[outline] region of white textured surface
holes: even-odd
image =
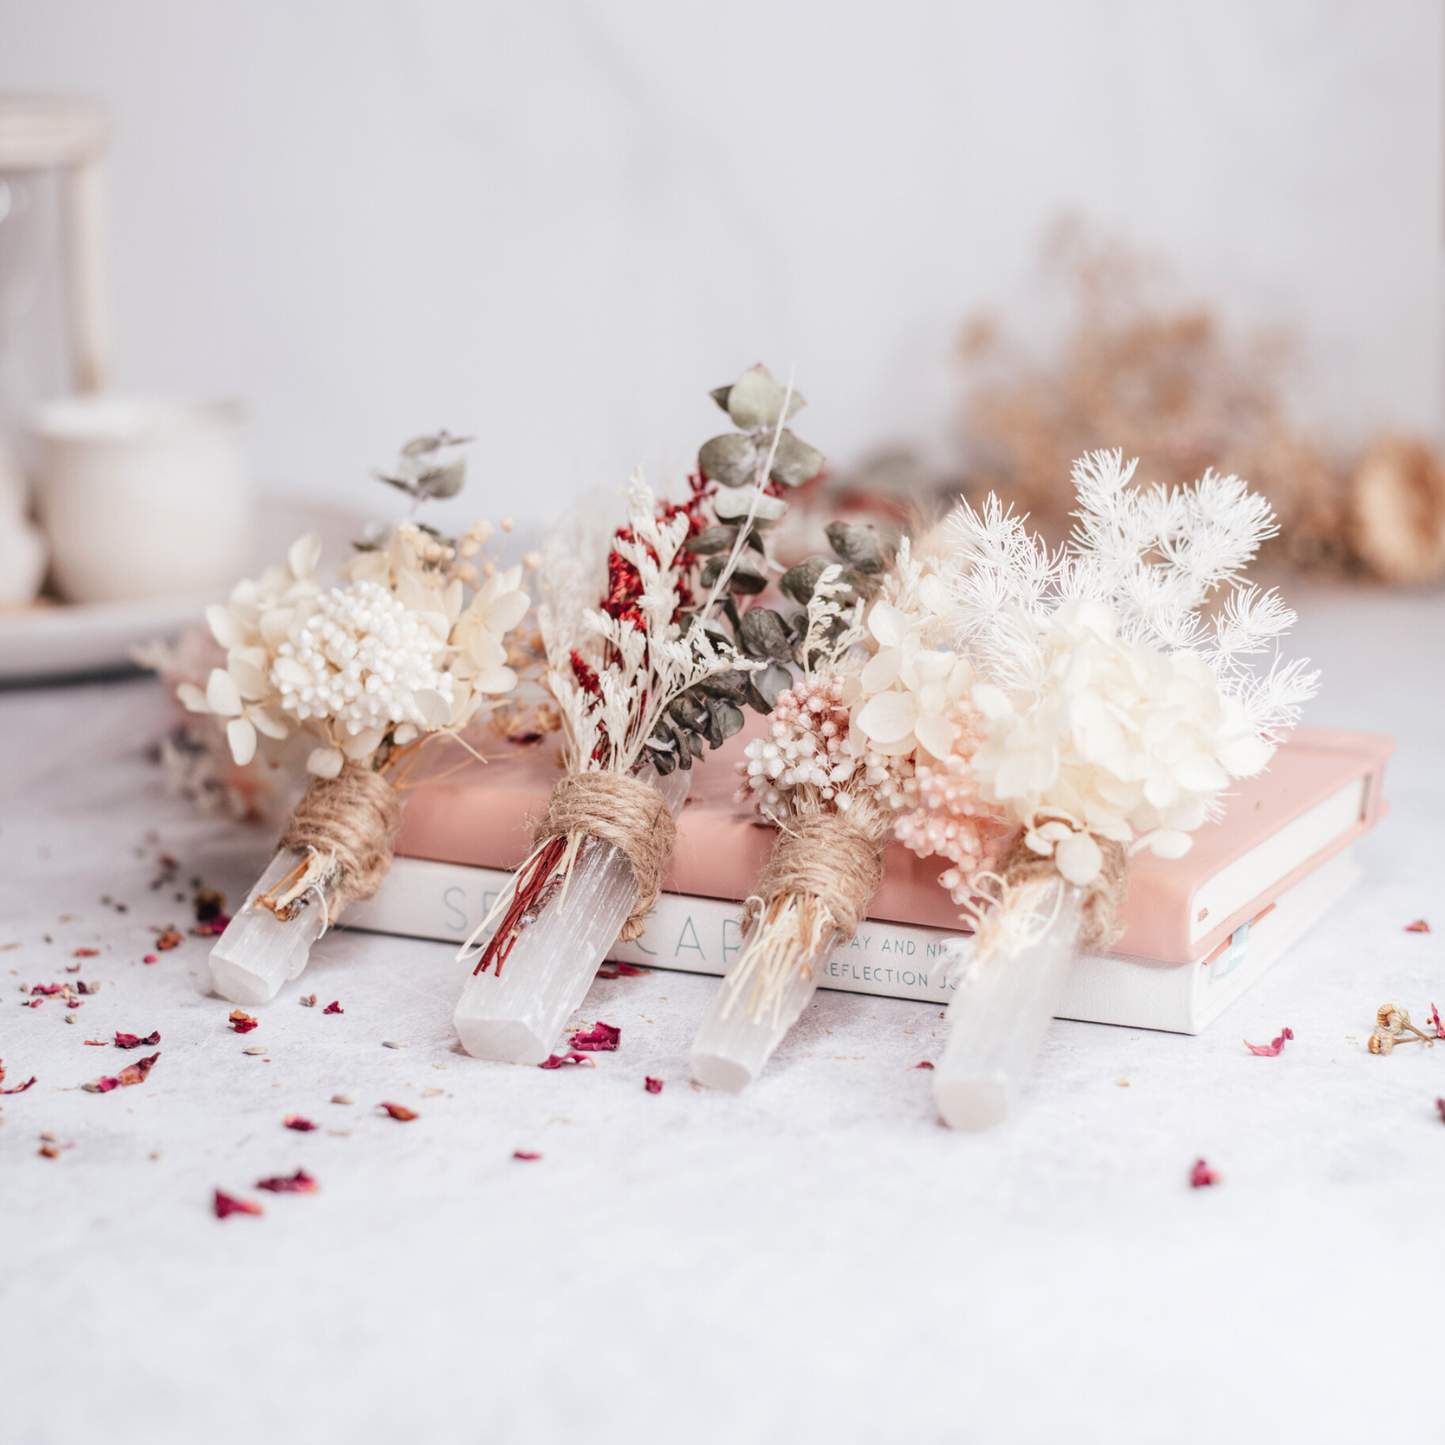
[[[268,857],[269,841],[167,802],[134,743],[161,718],[159,692],[147,683],[0,695],[0,727],[10,764],[0,781],[0,940],[24,945],[0,956],[0,1047],[12,1084],[37,1073],[32,1091],[0,1100],[0,1435],[8,1445],[61,1442],[700,1440],[1128,1441],[1364,1439],[1389,1419],[1427,1424],[1440,1335],[1439,1262],[1445,1132],[1432,1101],[1445,1091],[1445,1046],[1372,1059],[1363,1048],[1377,1003],[1445,1004],[1445,776],[1439,660],[1445,599],[1323,593],[1308,600],[1300,642],[1330,671],[1311,720],[1393,731],[1392,816],[1359,847],[1367,877],[1343,906],[1200,1039],[1056,1022],[1015,1118],[982,1137],[941,1129],[918,1061],[941,1050],[938,1011],[916,1004],[821,993],[758,1081],[738,1097],[690,1090],[686,1054],[715,980],[663,973],[598,982],[580,1014],[620,1025],[622,1048],[587,1067],[546,1072],[467,1059],[449,1033],[458,974],[448,946],[332,934],[246,1037],[226,1031],[227,1004],[201,994],[206,944],[197,938],[143,966],[150,926],[184,918],[133,851],[152,827],[185,866],[238,895]],[[17,983],[52,979],[75,946],[102,947],[79,975],[105,982],[68,1027],[56,1002],[22,1011]],[[82,1039],[161,1029],[161,1058],[146,1085],[96,1097],[74,1087],[133,1058]],[[303,1165],[322,1182],[318,1197],[256,1196],[254,1180]],[[208,1198],[215,1185],[264,1200],[266,1217],[214,1220]],[[1184,1181],[1197,1154],[1224,1172],[1221,1188],[1191,1192]],[[1287,1023],[1297,1036],[1275,1060],[1245,1052]],[[339,1018],[295,1005],[301,986],[346,1007]],[[350,1136],[284,1130],[291,1109]],[[41,1130],[76,1145],[55,1161],[36,1156]],[[375,1115],[383,1098],[419,1109],[413,1124]],[[98,904],[103,892],[130,901],[124,918]],[[1401,931],[1423,913],[1435,934]],[[241,1050],[271,1042],[270,1063]]]

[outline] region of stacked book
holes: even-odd
[[[1059,1017],[1198,1034],[1338,902],[1360,875],[1349,846],[1385,813],[1381,783],[1393,743],[1377,734],[1297,728],[1278,750],[1265,773],[1240,783],[1220,820],[1198,829],[1191,852],[1174,861],[1136,854],[1129,896],[1120,914],[1125,933],[1110,952],[1084,954],[1077,961]],[[528,854],[532,822],[543,813],[557,771],[545,746],[429,780],[411,791],[392,871],[374,898],[347,911],[347,925],[381,932],[461,942],[487,914],[513,868]],[[724,974],[741,943],[741,906],[772,850],[772,829],[732,797],[738,780],[732,766],[747,739],[740,735],[695,770],[663,896],[642,937],[611,950],[614,961],[714,975]],[[887,853],[885,880],[855,938],[831,957],[822,987],[945,1004],[954,987],[944,968],[945,944],[961,935],[958,910],[936,879],[947,865],[894,846]]]

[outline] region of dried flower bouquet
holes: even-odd
[[[990,495],[980,514],[964,504],[949,520],[953,559],[948,617],[956,642],[970,653],[977,674],[969,696],[982,716],[982,734],[965,769],[980,797],[999,807],[1019,832],[995,870],[975,869],[966,886],[988,902],[970,909],[977,922],[973,955],[950,1008],[951,1036],[934,1078],[936,1100],[947,1123],[981,1129],[1002,1119],[1032,1065],[1078,946],[1107,946],[1127,883],[1129,854],[1146,847],[1162,857],[1180,857],[1191,845],[1190,834],[1218,811],[1228,780],[1260,772],[1317,682],[1302,661],[1255,668],[1295,619],[1275,592],[1263,593],[1239,580],[1242,569],[1276,528],[1269,507],[1237,478],[1207,474],[1191,488],[1136,488],[1119,452],[1094,452],[1074,465],[1078,523],[1069,544],[1054,556]],[[1209,621],[1200,610],[1222,588]]]
[[[824,458],[785,427],[803,399],[758,366],[712,396],[737,428],[703,444],[686,503],[658,501],[639,473],[629,490],[627,522],[602,549],[581,525],[556,535],[545,550],[539,618],[548,661],[546,682],[561,714],[566,770],[533,834],[534,847],[460,956],[488,933],[453,1018],[463,1045],[476,1056],[515,1062],[544,1061],[615,939],[639,936],[656,901],[694,761],[741,729],[745,704],[767,711],[790,676],[776,660],[791,644],[775,613],[749,604],[783,569],[771,559],[763,533],[788,510],[784,491],[816,476]]]
[[[227,604],[208,608],[209,629],[226,653],[226,666],[212,669],[205,688],[183,682],[177,692],[189,712],[211,715],[223,726],[234,762],[244,766],[261,747],[300,735],[309,741],[309,784],[284,830],[273,861],[214,946],[210,961],[212,985],[220,995],[243,1005],[265,1002],[304,968],[311,945],[352,901],[372,896],[389,867],[401,809],[398,786],[428,738],[458,734],[490,702],[517,686],[505,640],[530,609],[520,565],[504,569],[485,550],[497,529],[483,520],[452,541],[409,520],[376,534],[337,570],[343,585],[325,588],[319,578],[320,538],[311,533],[292,544],[286,563],[236,586]],[[421,496],[453,494],[461,485],[461,461],[444,461],[438,454],[456,444],[446,433],[409,442],[393,483]]]

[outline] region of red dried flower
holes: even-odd
[[[214,1213],[218,1219],[224,1219],[234,1214],[241,1214],[259,1216],[263,1214],[262,1206],[256,1201],[239,1199],[217,1188],[214,1192],[213,1205]]]
[[[120,1086],[120,1081],[117,1077],[102,1076],[96,1079],[82,1084],[82,1089],[88,1092],[99,1093],[109,1092]]]
[[[1442,1022],[1436,1005],[1432,1002],[1430,1009],[1430,1021],[1434,1025],[1437,1038],[1445,1038],[1445,1026],[1442,1026]]]
[[[1254,1045],[1245,1040],[1246,1046],[1254,1055],[1273,1057],[1280,1054],[1286,1041],[1294,1038],[1291,1028],[1285,1027],[1279,1035],[1268,1045]]]
[[[1211,1169],[1203,1158],[1199,1158],[1194,1163],[1190,1176],[1190,1184],[1192,1188],[1210,1187],[1217,1185],[1222,1182],[1222,1176],[1216,1171]]]
[[[228,1017],[234,1031],[239,1034],[247,1033],[258,1026],[258,1020],[252,1016],[239,1009],[234,1009]]]
[[[30,991],[32,995],[52,996],[61,993],[65,986],[59,983],[50,984],[35,984]]]
[[[552,1055],[537,1066],[545,1070],[552,1070],[560,1068],[566,1065],[584,1065],[595,1067],[595,1060],[584,1054],[570,1052],[564,1055]]]
[[[340,1006],[339,1001],[334,1000],[323,1009],[323,1014],[344,1014],[344,1009]]]
[[[160,1031],[153,1031],[150,1035],[143,1037],[128,1033],[116,1032],[114,1042],[116,1047],[127,1050],[142,1046],[153,1046],[159,1043],[161,1039]]]
[[[319,1183],[303,1169],[299,1168],[293,1176],[276,1176],[258,1181],[256,1187],[274,1193],[319,1193]]]
[[[591,1030],[574,1032],[571,1041],[574,1048],[589,1052],[617,1050],[620,1039],[621,1029],[598,1020]]]
[[[154,954],[147,954],[143,956],[143,963],[148,965],[158,962],[158,957]]]
[[[383,1102],[378,1107],[384,1110],[394,1119],[404,1122],[415,1120],[419,1116],[417,1112],[405,1106],[389,1102]]]
[[[930,1061],[924,1060],[913,1066],[915,1070],[933,1070],[936,1066]]]
[[[645,1078],[645,1089],[650,1094],[661,1094],[663,1087],[663,1080],[649,1076]]]
[[[301,1132],[308,1132],[316,1130],[319,1126],[303,1116],[293,1113],[286,1116],[284,1122],[284,1127]]]
[[[517,1160],[530,1161],[540,1160],[542,1157],[541,1153],[537,1152],[518,1150],[514,1150],[512,1157]]]
[[[1431,931],[1427,921],[1421,918],[1405,926],[1405,931],[1417,933],[1428,933]]]
[[[77,958],[98,956],[99,950],[95,948],[84,947],[73,950],[72,956]]]
[[[79,994],[84,995],[94,995],[99,992],[101,986],[97,983],[89,984],[82,980],[78,980],[76,985]]]
[[[121,1070],[119,1076],[119,1083],[123,1086],[130,1086],[143,1083],[156,1062],[161,1055],[158,1053],[141,1059]]]
[[[1442,1122],[1445,1122],[1445,1098],[1437,1098],[1435,1102],[1437,1110],[1441,1116]]]
[[[184,935],[174,929],[166,929],[156,938],[155,948],[160,951],[168,951],[174,949],[184,942]]]
[[[12,1095],[22,1093],[29,1089],[36,1081],[36,1076],[31,1076],[25,1083],[8,1089],[0,1088],[0,1094]],[[0,1060],[0,1084],[4,1084],[5,1072],[2,1059]]]

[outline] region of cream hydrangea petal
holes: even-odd
[[[205,692],[195,684],[184,682],[177,686],[177,697],[188,712],[200,714],[209,714],[211,710],[207,701]]]
[[[880,693],[889,689],[897,679],[902,660],[901,649],[890,647],[881,650],[870,659],[863,669],[860,680],[863,692],[870,694]]]
[[[319,533],[311,531],[296,539],[288,551],[288,562],[292,575],[298,580],[314,576],[321,555],[322,545]]]
[[[430,688],[420,688],[412,694],[413,701],[430,727],[434,729],[448,726],[451,716],[451,702],[439,692]]]
[[[1001,688],[989,683],[976,683],[972,689],[971,694],[972,701],[988,720],[1002,719],[1013,713],[1013,705],[1008,696]]]
[[[345,760],[343,754],[338,748],[315,748],[309,755],[307,761],[307,771],[319,778],[335,778],[340,772]]]
[[[245,715],[259,732],[273,739],[283,739],[288,736],[288,728],[285,722],[277,718],[267,708],[249,707]]]
[[[214,638],[221,647],[228,649],[244,644],[245,639],[244,633],[239,623],[228,608],[220,604],[209,604],[204,611],[208,626]]]
[[[265,673],[248,660],[240,657],[233,657],[229,662],[227,671],[236,686],[241,698],[250,701],[258,701],[266,696],[269,686]]]
[[[1167,859],[1175,859],[1184,856],[1192,848],[1192,839],[1188,833],[1174,829],[1161,828],[1149,833],[1143,841],[1156,856]]]
[[[943,759],[948,757],[959,731],[958,725],[938,713],[923,713],[916,719],[913,731],[920,745],[936,758]]]
[[[474,680],[474,686],[479,693],[498,695],[509,692],[517,686],[518,680],[517,674],[508,666],[494,666],[481,671]]]
[[[248,719],[239,717],[230,719],[226,726],[227,738],[234,761],[241,766],[248,764],[254,757],[257,745],[257,736],[255,728]]]
[[[901,741],[912,733],[919,713],[913,696],[905,692],[885,692],[869,698],[857,715],[856,723],[870,739],[880,743],[891,743]]]
[[[1082,886],[1093,882],[1102,868],[1103,856],[1098,844],[1086,831],[1073,834],[1057,843],[1054,850],[1055,864],[1059,872],[1067,881]]]
[[[505,662],[506,650],[499,640],[484,627],[477,625],[469,629],[465,646],[468,655],[480,671],[501,666]]]
[[[521,622],[530,605],[530,597],[525,591],[514,590],[502,594],[490,603],[482,615],[482,619],[488,630],[498,635],[504,634]]]
[[[242,699],[236,683],[225,669],[213,668],[207,682],[206,699],[210,710],[219,716],[228,717],[238,716],[242,711]]]
[[[384,730],[379,727],[365,728],[355,735],[346,738],[342,744],[342,751],[347,758],[357,761],[367,758],[373,753],[384,737]]]
[[[882,648],[891,648],[901,646],[908,631],[907,615],[887,601],[879,598],[870,610],[867,625],[869,631]]]
[[[1257,736],[1248,736],[1228,743],[1219,751],[1219,761],[1231,776],[1238,777],[1249,777],[1255,775],[1266,767],[1274,752],[1273,746],[1265,740]]]

